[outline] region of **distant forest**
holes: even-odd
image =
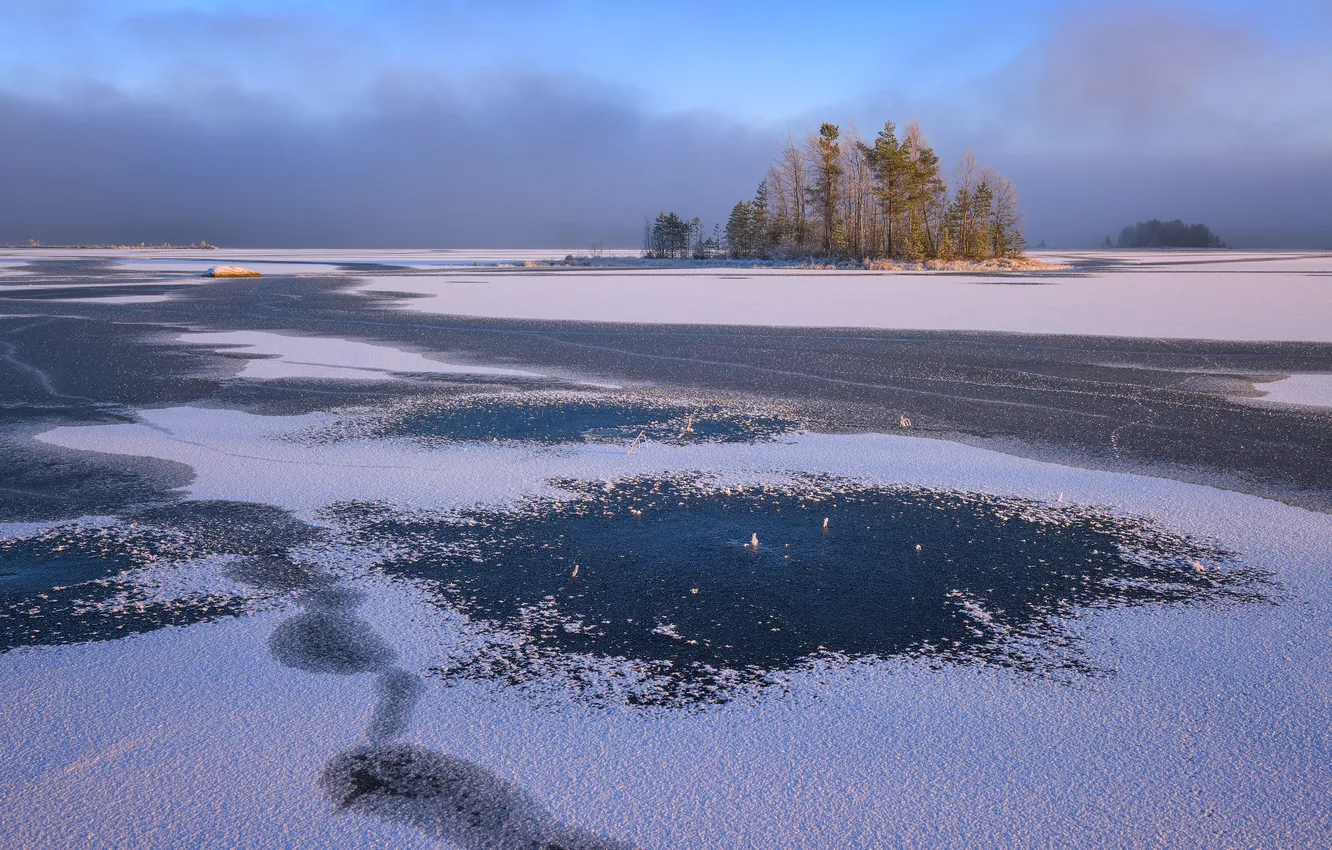
[[[844,134],[837,125],[825,123],[799,143],[791,136],[752,198],[735,204],[726,223],[705,234],[699,218],[686,219],[672,212],[644,220],[643,249],[645,256],[657,258],[715,258],[825,257],[842,259],[967,260],[1021,256],[1025,245],[1021,230],[1022,218],[1014,185],[995,170],[980,164],[972,152],[964,156],[949,181],[941,173],[940,160],[914,121],[899,138],[894,123],[888,122],[870,143],[863,140],[853,131]]]
[[[1145,221],[1123,228],[1116,247],[1123,248],[1225,248],[1223,241],[1204,224],[1185,224],[1181,219],[1165,222],[1155,219],[1149,221]],[[1107,237],[1103,247],[1112,247],[1111,238]]]

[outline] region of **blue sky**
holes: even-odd
[[[684,151],[734,164],[732,181],[711,171],[697,192],[620,184],[638,206],[692,203],[711,217],[728,197],[757,181],[779,137],[831,119],[871,135],[883,121],[920,119],[948,162],[969,148],[1028,183],[1032,226],[1075,238],[1056,186],[1100,162],[1124,175],[1194,168],[1198,183],[1239,162],[1295,173],[1332,153],[1332,3],[1327,0],[1200,0],[1181,2],[939,0],[907,3],[677,0],[669,5],[585,0],[340,0],[0,0],[0,98],[51,133],[60,121],[128,122],[126,132],[191,132],[215,141],[228,123],[286,143],[350,147],[346,137],[389,134],[412,149],[423,121],[461,150],[466,133],[546,133],[523,116],[541,114],[559,127],[549,134],[571,149],[598,146],[597,134],[622,146],[598,148],[602,157],[648,162],[649,149],[670,137],[682,168]],[[1136,207],[1207,211],[1194,188],[1163,204],[1145,176],[1136,201],[1126,186],[1109,186],[1104,221],[1087,220],[1086,234],[1098,231]],[[23,221],[0,210],[0,241]]]
[[[498,0],[494,2],[343,2],[170,0],[8,2],[0,43],[4,84],[55,93],[94,80],[131,92],[160,95],[179,85],[225,82],[247,89],[285,93],[316,109],[346,108],[382,77],[428,75],[456,81],[496,75],[537,74],[611,86],[657,110],[719,109],[746,119],[781,119],[909,77],[913,91],[946,86],[1010,61],[1047,31],[1059,3],[994,4],[973,2],[820,4],[785,2],[674,2],[665,16],[659,4]],[[984,39],[959,38],[956,21]]]
[[[222,86],[293,101],[318,113],[353,109],[383,81],[423,79],[457,85],[527,75],[605,87],[653,111],[712,110],[748,122],[788,121],[829,106],[881,97],[956,100],[994,74],[1001,74],[1079,19],[1167,18],[1242,36],[1275,55],[1325,49],[1332,34],[1332,5],[1323,0],[1212,0],[1208,2],[1137,4],[1043,0],[937,0],[928,3],[675,0],[664,15],[662,4],[547,0],[404,0],[381,2],[362,0],[0,0],[0,86],[55,97],[89,84],[103,84],[136,96],[169,97]]]

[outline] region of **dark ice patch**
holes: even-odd
[[[396,653],[365,620],[354,613],[362,598],[357,592],[339,588],[328,588],[306,594],[298,600],[305,611],[282,622],[269,638],[269,650],[276,660],[285,666],[310,672],[338,675],[352,675],[384,669],[396,661]]]
[[[528,792],[471,761],[411,744],[396,744],[385,746],[361,746],[336,756],[320,774],[319,785],[326,797],[339,809],[355,811],[409,825],[467,850],[610,850],[629,846],[557,822]]]
[[[205,622],[242,613],[255,598],[323,588],[331,582],[326,575],[287,557],[287,549],[312,541],[319,532],[282,510],[265,505],[219,501],[184,502],[140,511],[129,518],[103,527],[68,522],[27,537],[0,539],[0,652],[20,646],[63,644],[115,639],[168,626]],[[225,575],[255,590],[243,597],[200,591],[168,600],[152,599],[123,573],[145,567],[169,569],[175,563],[206,557],[242,555],[223,569]]]
[[[412,715],[425,687],[419,678],[399,668],[394,667],[381,672],[375,680],[376,702],[369,733],[370,740],[375,743],[388,742],[403,735],[409,727]]]
[[[114,640],[173,626],[187,626],[241,615],[247,608],[247,600],[213,594],[194,594],[168,601],[152,600],[136,590],[114,580],[104,580],[50,591],[15,601],[0,602],[0,653],[22,646],[53,646]]]
[[[289,548],[309,543],[317,536],[318,530],[296,518],[286,510],[268,504],[219,500],[191,500],[142,510],[131,517],[134,521],[172,530],[176,534],[188,539],[192,545],[206,552],[253,555],[283,552]]]
[[[344,612],[334,611],[312,611],[295,616],[279,625],[269,640],[270,651],[282,665],[309,672],[348,675],[376,671],[392,663],[396,656],[366,621]]]
[[[280,555],[250,557],[236,561],[223,570],[225,576],[233,581],[264,591],[279,593],[314,590],[329,587],[336,580],[326,573],[314,570],[307,565],[295,562]]]
[[[80,516],[122,514],[144,504],[171,498],[173,490],[189,483],[193,474],[188,466],[165,460],[78,451],[34,441],[22,434],[39,432],[47,426],[49,412],[19,407],[0,411],[0,432],[10,429],[9,433],[0,433],[0,522],[32,522]],[[129,422],[104,409],[83,408],[76,418],[82,422]],[[0,389],[7,379],[0,368]]]
[[[128,569],[149,564],[160,558],[190,557],[191,551],[187,541],[176,535],[127,524],[92,526],[72,523],[58,526],[32,536],[0,540],[0,602],[19,600],[43,591],[50,591],[114,576]]]
[[[695,402],[621,395],[499,395],[453,398],[433,403],[414,405],[371,426],[364,436],[413,438],[425,442],[511,441],[550,444],[587,442],[596,443],[630,443],[638,437],[657,442],[751,442],[770,439],[801,427],[795,417],[771,410],[752,410],[709,402]]]
[[[0,599],[26,596],[57,587],[78,584],[114,574],[118,570],[114,560],[109,560],[96,552],[90,552],[84,547],[50,547],[34,545],[26,540],[19,545],[5,547],[0,543]]]
[[[809,478],[792,483],[727,490],[689,476],[662,479],[642,478],[614,483],[562,482],[577,498],[536,500],[509,511],[467,511],[452,517],[408,517],[371,506],[345,506],[336,513],[367,539],[381,536],[404,552],[380,565],[387,571],[433,582],[440,604],[459,610],[496,638],[439,666],[442,676],[496,680],[534,688],[553,675],[596,700],[615,690],[611,699],[659,706],[722,701],[746,687],[779,681],[782,673],[813,662],[902,657],[941,663],[986,663],[1046,677],[1102,673],[1080,647],[1076,620],[1090,610],[1150,605],[1261,601],[1267,598],[1266,576],[1238,564],[1230,552],[1135,519],[1098,511],[986,495]],[[607,662],[628,662],[640,678],[638,685],[607,688],[603,671]]]

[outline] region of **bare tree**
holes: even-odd
[[[870,150],[864,143],[855,128],[851,127],[845,133],[843,180],[841,195],[846,247],[852,257],[865,258],[877,243],[874,233],[875,225],[875,206],[872,201],[872,171],[869,161]]]
[[[977,187],[979,165],[975,152],[969,151],[964,154],[955,170],[953,182],[954,201],[949,220],[945,226],[951,225],[953,229],[952,237],[954,246],[963,258],[975,257],[975,219],[977,215],[973,194]]]
[[[783,181],[789,204],[787,211],[792,241],[798,247],[803,247],[807,238],[807,221],[806,198],[809,181],[804,154],[797,145],[793,134],[789,134],[787,144],[781,153],[777,167]]]
[[[993,169],[989,169],[986,175],[987,183],[992,187],[993,195],[989,233],[992,244],[993,255],[997,257],[1022,257],[1025,247],[1025,241],[1021,232],[1023,216],[1020,210],[1016,188],[1013,183]]]

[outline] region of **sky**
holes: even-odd
[[[643,216],[671,209],[713,223],[754,190],[782,141],[829,120],[871,138],[883,122],[919,120],[947,165],[969,150],[1013,179],[1023,200],[1030,243],[1089,248],[1133,221],[1155,217],[1207,222],[1235,247],[1332,247],[1332,0],[1294,0],[1126,3],[1113,0],[938,0],[932,3],[679,0],[671,4],[548,0],[0,0],[0,243],[209,241],[235,247],[630,247],[637,243]]]

